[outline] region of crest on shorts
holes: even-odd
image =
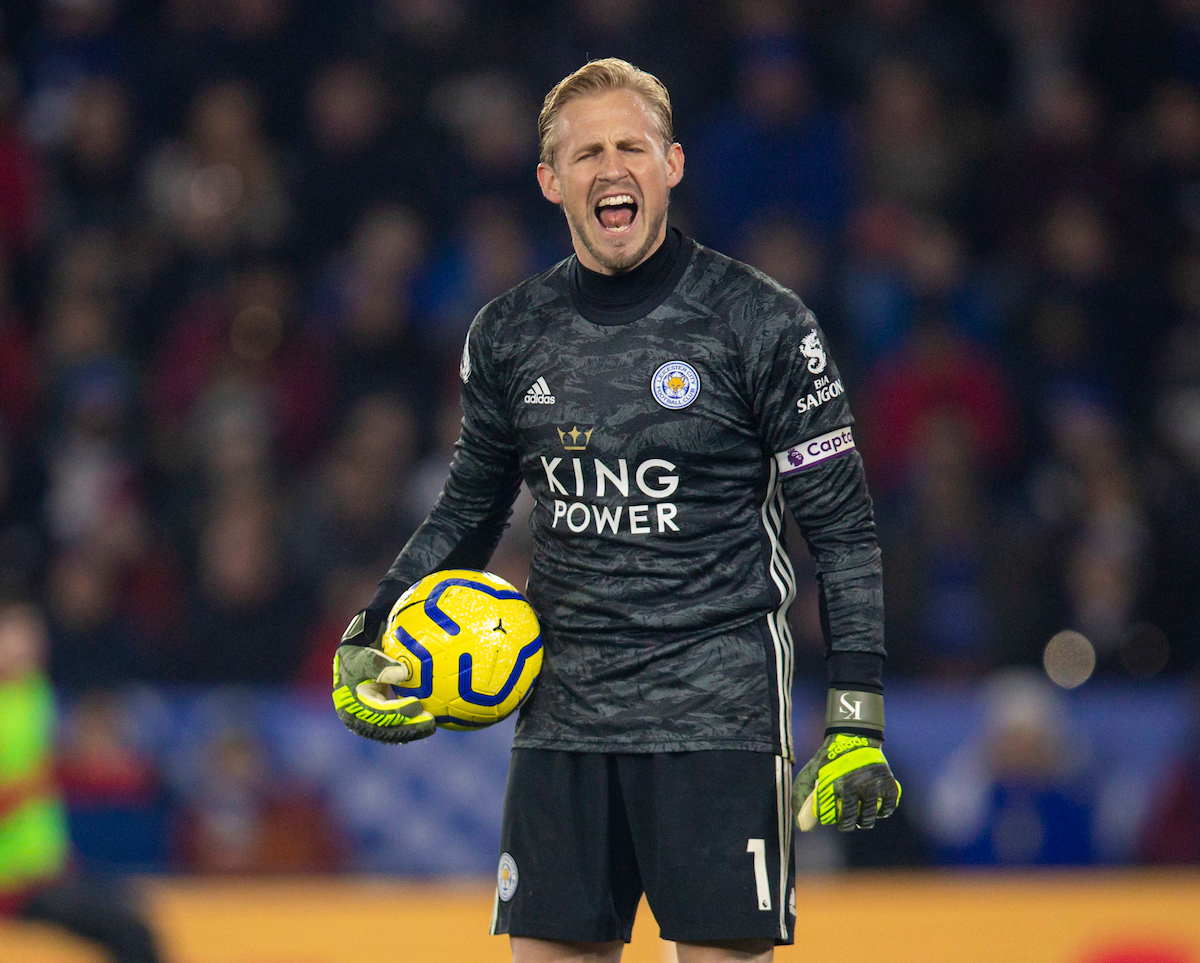
[[[499,898],[506,902],[512,899],[518,885],[519,875],[515,861],[509,853],[505,852],[501,855],[497,873],[497,887]]]
[[[700,378],[695,369],[689,364],[680,360],[674,360],[661,365],[655,372],[651,381],[651,390],[654,398],[663,407],[674,410],[685,408],[696,400],[700,392]]]
[[[809,373],[818,374],[824,370],[827,364],[827,359],[825,351],[821,343],[819,333],[815,329],[803,338],[800,344],[800,351],[808,360],[807,366]]]

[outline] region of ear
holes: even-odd
[[[562,202],[562,195],[558,179],[552,167],[544,163],[539,163],[537,169],[537,177],[543,196],[552,203],[560,206]]]
[[[684,169],[684,155],[681,145],[673,142],[667,150],[666,157],[668,168],[668,188],[675,188],[682,180]]]

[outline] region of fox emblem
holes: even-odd
[[[818,332],[814,330],[804,337],[800,344],[800,351],[808,360],[807,367],[810,373],[819,374],[825,369],[827,362],[826,354],[821,344]]]

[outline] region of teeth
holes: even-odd
[[[631,205],[635,204],[634,198],[627,194],[622,194],[603,198],[598,202],[597,207],[602,207],[622,205]]]

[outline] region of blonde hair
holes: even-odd
[[[553,128],[558,115],[567,103],[580,97],[605,93],[618,90],[628,90],[639,94],[651,109],[656,129],[666,149],[673,141],[672,110],[668,91],[658,78],[617,57],[592,60],[556,84],[546,96],[538,120],[540,162],[553,166],[556,145],[552,139]]]

